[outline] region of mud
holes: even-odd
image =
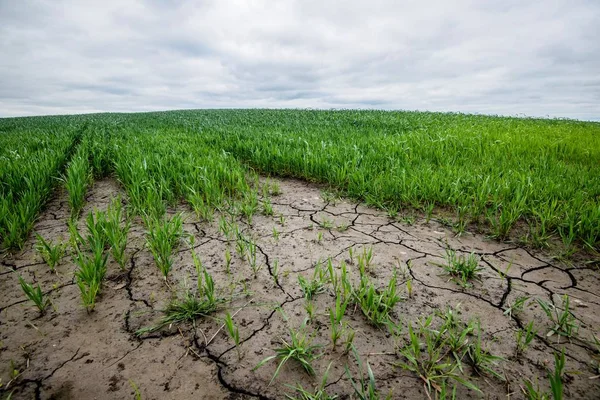
[[[196,323],[173,326],[139,338],[134,331],[155,324],[161,315],[159,311],[175,293],[196,282],[190,248],[183,244],[179,247],[167,287],[145,245],[144,228],[140,218],[134,218],[127,248],[129,261],[124,271],[111,259],[102,295],[92,313],[85,312],[73,276],[76,267],[67,253],[53,275],[34,250],[33,236],[21,253],[3,255],[0,272],[0,389],[3,398],[12,392],[12,399],[133,399],[136,386],[144,399],[183,398],[226,399],[276,399],[294,391],[287,385],[300,384],[307,389],[317,386],[329,363],[328,392],[347,399],[353,392],[345,372],[346,363],[356,377],[356,364],[352,356],[331,348],[328,309],[335,300],[330,290],[315,297],[315,317],[307,326],[322,354],[315,362],[316,377],[307,376],[293,361],[284,366],[272,385],[268,385],[278,364],[274,361],[253,370],[284,339],[289,339],[288,328],[299,328],[307,315],[297,275],[311,276],[316,264],[332,257],[335,267],[345,260],[354,281],[358,276],[356,264],[349,254],[351,247],[355,255],[371,247],[374,255],[370,274],[380,287],[387,285],[395,267],[401,270],[398,288],[405,299],[397,305],[392,316],[404,326],[450,306],[459,308],[462,320],[479,319],[485,347],[492,353],[505,359],[495,368],[507,377],[506,383],[486,374],[478,374],[465,365],[465,374],[483,390],[484,396],[459,386],[458,398],[522,398],[523,379],[539,379],[540,387],[547,389],[546,369],[553,366],[553,352],[564,349],[566,356],[565,394],[571,398],[600,398],[600,382],[591,364],[597,355],[590,341],[600,325],[600,277],[597,267],[583,263],[562,263],[541,252],[491,240],[466,232],[459,236],[437,221],[416,217],[412,224],[388,217],[385,213],[342,199],[331,200],[320,187],[295,180],[278,180],[282,193],[272,198],[275,216],[254,215],[251,225],[238,221],[245,234],[256,239],[259,270],[256,279],[247,261],[237,257],[234,241],[228,241],[218,228],[218,218],[212,223],[201,222],[183,205],[169,213],[184,212],[186,233],[195,237],[195,250],[224,296],[235,295],[228,307],[241,333],[240,355],[221,326],[224,311]],[[419,376],[391,365],[399,359],[394,350],[394,340],[385,329],[374,329],[354,307],[346,311],[346,319],[356,334],[354,343],[363,361],[372,367],[380,393],[401,399],[428,398]],[[572,312],[579,324],[578,336],[569,340],[546,335],[552,326],[536,301],[530,300],[521,313],[506,316],[505,309],[521,296],[535,297],[562,306],[561,295],[570,295]],[[480,258],[481,278],[465,289],[448,278],[440,267],[448,247],[462,254],[473,252]],[[65,192],[58,192],[38,221],[34,230],[52,241],[68,240],[68,206]],[[95,183],[89,190],[84,215],[94,208],[105,209],[113,196],[125,196],[115,180],[107,179]],[[41,317],[19,288],[17,275],[40,284],[51,300],[54,308]],[[539,334],[523,355],[516,356],[515,332],[533,320]],[[225,271],[224,255],[227,248],[232,252],[231,275]],[[412,297],[405,291],[407,281],[412,280]],[[406,327],[400,336],[402,345],[407,336]],[[84,216],[78,223],[83,231]]]

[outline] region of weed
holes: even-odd
[[[496,362],[504,359],[493,355],[483,348],[481,342],[481,329],[479,323],[477,325],[477,332],[475,335],[475,341],[467,347],[467,358],[469,363],[476,372],[480,374],[487,373],[502,381],[505,381],[505,377],[493,369]]]
[[[428,392],[435,391],[441,391],[443,382],[449,379],[453,380],[475,391],[481,392],[476,386],[460,376],[456,371],[461,369],[459,364],[448,359],[445,347],[447,340],[443,338],[443,332],[431,330],[432,316],[429,316],[424,322],[420,323],[416,331],[411,322],[409,325],[409,343],[400,349],[400,353],[406,360],[406,362],[397,362],[395,365],[403,369],[413,372],[419,376]]]

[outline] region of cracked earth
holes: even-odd
[[[160,310],[174,294],[195,281],[195,271],[188,245],[178,247],[168,288],[145,245],[144,228],[139,217],[133,220],[127,250],[130,259],[124,271],[110,258],[106,282],[94,312],[85,312],[73,276],[76,267],[67,253],[53,275],[33,249],[35,240],[31,238],[22,252],[1,258],[0,281],[0,397],[12,392],[12,399],[113,399],[134,398],[133,384],[139,388],[143,398],[276,399],[293,392],[287,384],[315,388],[330,362],[328,392],[349,398],[352,388],[344,372],[346,363],[356,372],[355,360],[330,346],[328,309],[335,301],[332,292],[319,293],[314,301],[316,316],[308,326],[316,344],[323,344],[322,355],[315,363],[317,378],[308,377],[297,364],[287,362],[272,385],[268,385],[277,365],[274,361],[254,371],[254,367],[277,347],[281,338],[288,339],[288,327],[298,328],[307,315],[297,275],[311,276],[316,264],[331,258],[336,267],[345,260],[352,280],[358,281],[358,269],[348,250],[357,254],[372,247],[371,278],[381,287],[387,285],[395,267],[401,270],[398,286],[405,299],[397,305],[392,316],[405,325],[450,306],[459,308],[462,320],[479,319],[486,349],[504,359],[496,369],[507,376],[506,382],[465,369],[466,375],[483,390],[484,397],[459,386],[458,398],[523,398],[520,387],[525,378],[539,381],[546,388],[546,370],[553,365],[553,351],[566,350],[565,394],[570,398],[600,398],[600,379],[594,377],[597,354],[590,340],[600,327],[600,274],[596,266],[582,262],[564,264],[541,252],[491,240],[467,232],[458,236],[436,220],[427,221],[417,216],[411,224],[389,218],[385,213],[343,199],[325,200],[320,187],[295,180],[278,180],[282,193],[272,198],[275,216],[254,215],[251,225],[238,221],[245,234],[256,239],[260,269],[256,278],[247,262],[235,254],[235,241],[230,241],[219,231],[216,217],[213,223],[199,222],[184,206],[169,213],[184,212],[186,233],[195,237],[194,249],[212,276],[219,292],[236,297],[229,307],[241,334],[240,356],[218,319],[199,319],[195,327],[185,323],[137,338],[134,331],[155,324],[160,317]],[[363,361],[369,360],[381,394],[392,393],[393,398],[428,398],[418,375],[395,367],[394,340],[385,329],[378,330],[366,324],[361,312],[351,307],[345,317],[356,333],[354,343]],[[520,313],[507,315],[504,310],[524,295],[561,306],[564,293],[570,295],[572,312],[579,326],[578,337],[569,340],[546,335],[552,325],[537,303],[531,299]],[[440,266],[449,247],[461,254],[476,253],[483,271],[472,287],[464,288],[449,279]],[[68,240],[68,207],[66,193],[59,191],[33,229],[51,240]],[[105,210],[112,197],[125,195],[116,182],[105,178],[89,189],[79,228],[84,231],[84,216],[93,209]],[[28,281],[38,281],[51,300],[54,308],[41,317],[19,288],[16,271]],[[533,320],[539,332],[531,347],[517,358],[515,332]],[[231,276],[224,269],[226,248],[232,253]],[[412,297],[405,290],[407,280],[412,280]],[[331,229],[319,226],[327,220]],[[279,239],[273,237],[274,227],[279,233]],[[273,278],[278,266],[278,280]]]

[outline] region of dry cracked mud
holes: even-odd
[[[380,287],[387,285],[395,267],[401,269],[398,287],[404,297],[392,314],[405,327],[397,344],[386,329],[374,329],[354,306],[348,309],[345,316],[355,333],[354,344],[364,363],[368,360],[382,394],[392,393],[392,398],[428,398],[422,380],[415,374],[391,365],[399,359],[393,346],[405,344],[408,324],[451,306],[460,309],[462,320],[479,319],[484,346],[493,354],[504,358],[495,369],[506,376],[505,383],[487,374],[478,374],[465,364],[465,375],[482,389],[484,396],[460,386],[457,398],[522,398],[521,384],[527,377],[547,389],[546,369],[553,366],[553,352],[564,349],[566,356],[565,395],[571,398],[600,399],[600,382],[593,367],[598,355],[590,340],[600,327],[600,274],[596,267],[585,263],[563,264],[544,253],[492,240],[467,232],[458,236],[435,219],[428,222],[417,216],[411,224],[387,217],[385,213],[345,200],[323,196],[322,187],[295,180],[278,180],[282,193],[272,198],[275,216],[254,215],[251,225],[238,221],[245,234],[254,237],[258,247],[258,263],[261,267],[256,278],[247,262],[236,255],[234,245],[219,231],[217,219],[212,223],[199,222],[185,205],[169,213],[184,212],[186,233],[195,237],[194,248],[221,292],[237,296],[228,307],[241,333],[240,355],[222,327],[223,311],[213,317],[198,320],[196,326],[180,324],[138,338],[135,330],[155,324],[165,303],[184,285],[195,281],[195,271],[188,245],[179,246],[167,288],[145,244],[142,220],[134,218],[127,248],[129,260],[124,271],[111,259],[104,288],[94,311],[88,314],[83,307],[73,276],[76,267],[67,253],[53,274],[33,249],[35,241],[32,236],[22,252],[5,255],[0,264],[0,373],[2,398],[12,393],[12,399],[133,399],[135,383],[144,399],[177,399],[194,398],[217,399],[283,398],[285,393],[294,393],[288,385],[300,384],[305,388],[315,388],[330,362],[327,391],[349,399],[353,391],[345,373],[346,363],[356,377],[356,364],[352,356],[330,348],[328,307],[335,301],[330,290],[315,296],[315,317],[306,328],[314,334],[314,343],[322,345],[320,358],[315,361],[316,378],[308,376],[299,366],[289,361],[270,386],[277,362],[252,370],[262,359],[273,354],[281,338],[288,340],[288,328],[298,328],[306,317],[305,302],[297,280],[298,275],[311,276],[316,264],[331,258],[336,268],[344,260],[354,281],[358,276],[355,260],[351,255],[372,247],[374,256],[368,273]],[[533,297],[561,306],[564,293],[570,295],[572,312],[579,326],[578,336],[570,340],[546,335],[552,325]],[[69,214],[66,193],[59,191],[36,223],[34,231],[55,241],[68,239],[67,221]],[[448,247],[462,254],[475,253],[480,260],[481,278],[466,289],[449,279],[441,267]],[[125,195],[114,179],[104,179],[91,186],[79,225],[83,231],[85,215],[94,208],[105,209],[112,197]],[[25,297],[18,284],[18,275],[40,284],[51,300],[54,307],[42,317]],[[515,332],[533,320],[539,332],[531,347],[517,358]],[[504,311],[521,296],[531,297],[522,311],[508,316]],[[225,273],[224,253],[229,248],[232,254],[231,275]],[[406,291],[406,280],[412,280],[412,297]],[[277,240],[273,234],[274,227],[280,233]]]

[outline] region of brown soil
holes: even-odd
[[[132,382],[139,387],[143,399],[207,399],[284,398],[284,393],[294,393],[287,385],[301,384],[305,388],[315,387],[331,361],[327,392],[349,398],[352,388],[345,375],[344,364],[349,364],[356,377],[355,359],[330,348],[328,311],[334,296],[326,291],[315,299],[316,318],[307,327],[315,334],[314,343],[322,345],[323,354],[315,363],[317,378],[308,377],[294,362],[288,362],[272,385],[268,385],[277,365],[273,360],[253,372],[253,368],[277,347],[281,338],[288,339],[288,327],[298,328],[307,315],[297,279],[298,274],[310,277],[317,262],[333,258],[335,266],[346,259],[353,280],[359,275],[347,252],[353,246],[355,255],[372,246],[374,257],[371,275],[380,286],[386,285],[395,267],[411,262],[412,267],[397,285],[406,297],[405,281],[412,278],[413,294],[397,305],[394,318],[407,324],[449,306],[460,307],[462,319],[479,318],[486,349],[506,359],[496,369],[506,375],[507,382],[475,373],[466,365],[465,371],[490,399],[523,398],[520,386],[525,378],[539,379],[540,385],[547,390],[546,370],[553,365],[553,351],[566,349],[566,397],[596,399],[600,397],[600,379],[594,379],[592,333],[598,335],[600,316],[600,274],[593,266],[563,264],[544,254],[466,233],[458,237],[438,222],[418,219],[411,225],[390,219],[384,213],[344,200],[324,202],[319,187],[294,180],[279,180],[282,194],[273,198],[275,217],[255,216],[251,225],[240,222],[246,233],[256,238],[260,268],[256,280],[247,262],[236,257],[234,242],[228,244],[215,223],[201,223],[182,206],[186,218],[185,231],[196,238],[196,251],[222,293],[239,292],[244,284],[251,294],[238,297],[229,307],[232,313],[245,305],[234,317],[242,338],[241,359],[217,319],[198,320],[196,328],[184,323],[138,339],[135,330],[155,324],[165,303],[184,283],[193,284],[195,276],[190,250],[184,245],[180,246],[170,278],[172,292],[165,284],[144,242],[144,228],[139,218],[134,220],[128,246],[130,261],[124,272],[111,259],[107,279],[95,310],[89,314],[83,308],[73,276],[76,267],[67,254],[53,275],[33,249],[33,237],[22,252],[2,258],[0,274],[0,398],[13,391],[12,398],[69,399],[114,399],[133,398]],[[356,334],[355,345],[364,361],[372,366],[379,390],[396,398],[428,398],[419,376],[391,365],[397,359],[392,339],[385,329],[376,329],[367,324],[361,312],[352,308],[345,315]],[[535,301],[530,301],[522,312],[510,319],[503,310],[520,296],[534,296],[560,305],[562,294],[568,294],[579,326],[578,338],[557,342],[557,336],[545,337],[551,324]],[[482,276],[471,288],[464,288],[449,280],[440,267],[447,247],[466,253],[474,252],[481,258]],[[35,231],[52,240],[68,239],[66,193],[59,193],[36,223]],[[42,317],[24,296],[17,282],[18,273],[29,281],[37,280],[50,297],[55,308]],[[94,208],[104,209],[112,197],[124,194],[115,181],[108,179],[97,182],[89,191],[83,215]],[[539,335],[522,356],[515,357],[515,331],[533,320]],[[232,254],[232,279],[224,270],[224,252],[229,246]],[[334,226],[347,225],[347,229],[322,229],[318,225],[326,217]],[[478,394],[460,387],[457,398],[481,398]],[[271,277],[277,259],[279,267],[279,283]],[[273,227],[281,233],[278,241],[273,238]],[[288,318],[287,322],[275,308],[280,307]],[[11,381],[13,368],[21,373]],[[285,217],[285,226],[280,225],[280,213]],[[78,223],[84,230],[84,217]]]

